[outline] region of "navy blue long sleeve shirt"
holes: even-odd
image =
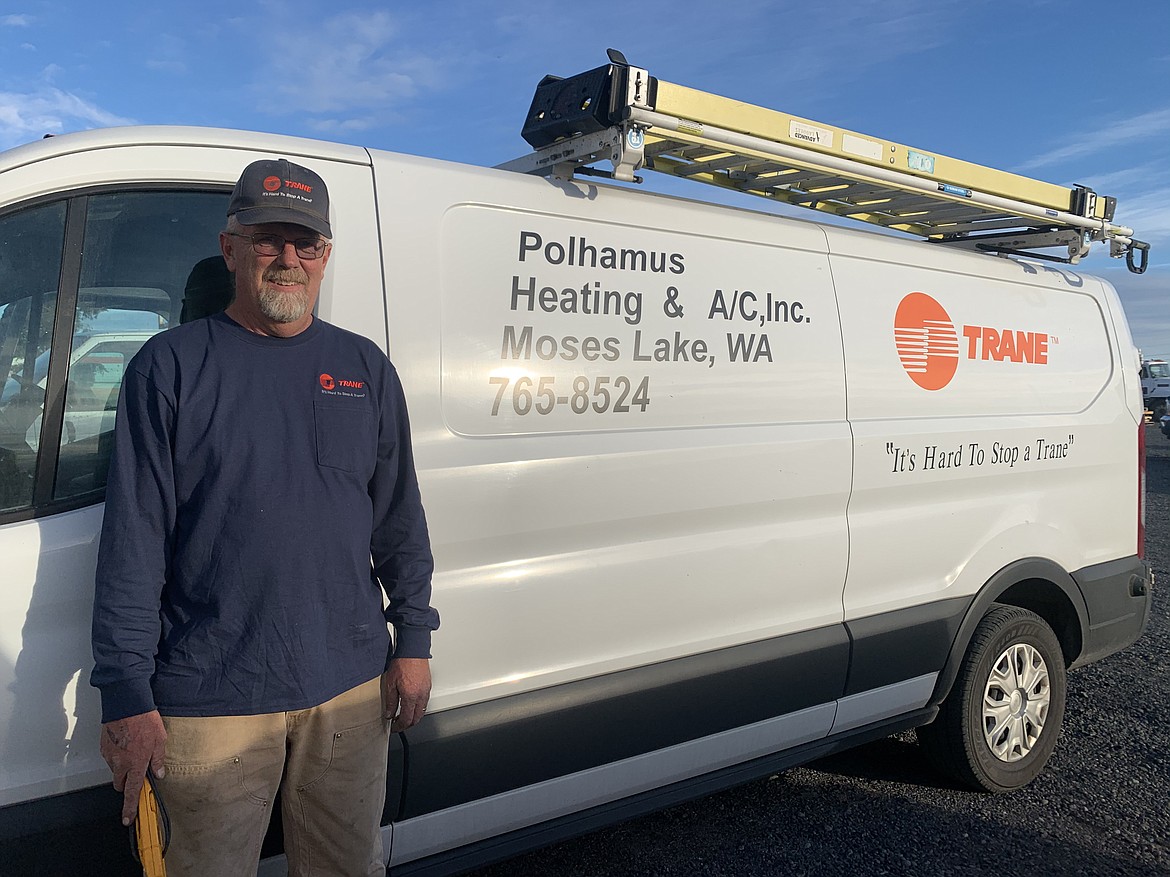
[[[414,468],[404,396],[395,369],[373,342],[315,319],[305,332],[288,339],[255,335],[222,314],[168,330],[149,340],[127,368],[118,411],[97,570],[93,629],[94,669],[91,681],[101,692],[104,722],[156,709],[175,716],[244,715],[309,708],[382,673],[391,655],[387,620],[395,626],[394,657],[427,657],[439,615],[429,606],[432,556]]]

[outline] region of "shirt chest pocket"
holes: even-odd
[[[371,411],[362,405],[350,405],[333,402],[317,402],[314,406],[314,415],[317,461],[321,466],[349,472],[371,471],[376,452],[377,437],[374,428],[375,420]]]

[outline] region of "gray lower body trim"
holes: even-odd
[[[399,823],[566,776],[833,702],[844,694],[850,649],[849,635],[840,624],[644,666],[436,713],[405,733],[407,772],[402,806],[394,820]],[[935,668],[924,666],[902,676],[907,678]]]
[[[1089,618],[1088,628],[1084,633],[1084,647],[1074,666],[1086,664],[1123,649],[1138,639],[1147,624],[1152,604],[1153,574],[1148,564],[1135,556],[1086,567],[1073,573],[1072,577],[1084,598]]]
[[[613,801],[828,737],[832,733],[925,707],[938,675],[933,673],[844,699],[839,703],[827,703],[539,783],[395,823],[393,830],[392,865],[408,862]],[[842,708],[845,720],[840,727],[834,722]]]
[[[837,734],[882,721],[920,708],[926,704],[932,695],[938,676],[936,671],[899,683],[845,697],[838,701],[836,715],[830,733]]]
[[[960,597],[912,606],[893,611],[851,620],[845,623],[853,643],[846,696],[863,693],[938,670],[945,664],[963,619],[973,601],[971,597]]]

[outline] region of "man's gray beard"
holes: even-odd
[[[309,299],[305,291],[289,292],[281,291],[264,286],[260,291],[258,301],[260,311],[267,318],[278,324],[284,324],[296,322],[304,316],[308,309]]]

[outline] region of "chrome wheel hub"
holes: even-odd
[[[1038,742],[1046,720],[1051,700],[1051,687],[1047,666],[1040,652],[1029,643],[1017,643],[1008,647],[993,664],[984,692],[982,717],[985,740],[994,755],[1003,762],[1015,762],[1027,756]]]

